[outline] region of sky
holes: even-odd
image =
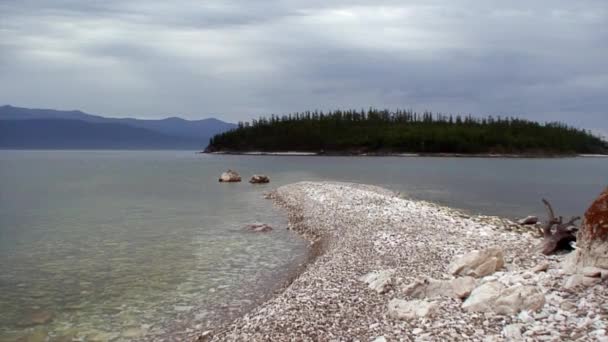
[[[372,0],[277,0],[217,1],[115,0],[95,1],[73,0],[0,0],[0,103],[35,108],[78,109],[95,114],[147,118],[178,116],[194,119],[212,116],[234,122],[264,115],[319,109],[400,108],[458,114],[518,116],[540,121],[561,121],[608,136],[608,1],[537,0],[529,1],[416,0],[412,1]]]

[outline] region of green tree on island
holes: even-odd
[[[556,122],[542,124],[524,119],[495,117],[474,118],[470,116],[434,114],[430,112],[417,113],[410,110],[380,110],[371,108],[367,110],[337,110],[326,113],[322,111],[309,111],[280,116],[261,117],[249,123],[239,122],[238,127],[230,131],[214,136],[210,141],[206,151],[211,152],[221,151],[230,152],[261,151],[300,151],[338,153],[460,153],[465,154],[488,153],[523,154],[545,154],[608,153],[608,143],[587,131]]]

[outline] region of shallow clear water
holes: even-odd
[[[218,156],[169,151],[0,151],[0,340],[14,340],[26,334],[32,342],[49,335],[54,340],[70,340],[74,336],[87,340],[165,339],[196,326],[200,328],[242,313],[278,286],[280,280],[286,280],[285,270],[305,261],[307,243],[285,230],[286,215],[262,198],[262,193],[280,185],[303,180],[339,180],[376,184],[400,191],[413,198],[429,200],[477,212],[512,217],[543,213],[541,197],[549,198],[561,215],[580,214],[608,182],[608,159],[503,159],[457,158]],[[217,177],[227,168],[236,169],[245,178],[256,172],[270,175],[270,185],[218,184]],[[266,222],[278,229],[268,234],[254,234],[243,231],[242,226],[254,222]],[[53,314],[50,323],[27,327],[40,312]]]
[[[303,261],[307,244],[286,229],[286,216],[261,196],[271,188],[267,185],[255,186],[248,184],[218,184],[217,177],[226,166],[221,162],[211,162],[191,152],[0,152],[0,341],[24,333],[32,338],[46,334],[71,340],[72,335],[90,340],[127,340],[143,335],[160,338],[201,324],[205,326],[222,318],[233,316],[249,307],[265,293],[279,285],[275,278],[283,279],[284,269]],[[268,234],[249,233],[242,229],[247,223],[267,222],[276,229]],[[31,317],[42,311],[51,313],[54,319],[48,324],[31,328]]]

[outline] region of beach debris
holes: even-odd
[[[404,320],[409,320],[419,318],[431,317],[435,312],[437,308],[437,304],[433,302],[428,302],[424,300],[415,300],[409,301],[398,299],[392,299],[388,304],[388,315],[391,317]]]
[[[263,223],[254,223],[245,226],[245,229],[252,232],[269,232],[273,230],[273,229],[270,225]]]
[[[259,175],[255,174],[257,175],[253,175],[249,181],[249,183],[255,184],[259,184],[268,183],[270,182],[269,177],[268,177],[265,175]]]
[[[222,173],[219,179],[219,182],[239,182],[241,181],[241,177],[240,176],[237,172],[230,169],[225,172]]]
[[[476,250],[466,254],[452,261],[448,268],[449,273],[456,276],[460,275],[465,276],[470,276],[478,278],[491,274],[500,269],[504,266],[504,261],[503,250],[499,247],[491,247],[480,251]]]
[[[381,294],[388,292],[392,287],[392,280],[391,278],[394,273],[394,270],[385,270],[379,271],[370,272],[359,279],[367,284],[369,288]]]
[[[574,223],[580,219],[580,217],[573,217],[568,221],[565,224],[562,217],[557,218],[549,201],[545,199],[542,200],[548,211],[548,220],[541,229],[543,237],[542,253],[546,255],[550,255],[562,250],[572,250],[571,242],[576,241],[576,234],[577,228]],[[552,228],[556,225],[555,229]]]
[[[539,222],[539,218],[535,216],[526,216],[528,217],[519,220],[518,223],[521,225],[533,225]]]

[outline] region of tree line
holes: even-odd
[[[368,110],[309,111],[279,116],[261,117],[250,122],[239,122],[236,129],[212,137],[206,151],[211,152],[221,151],[230,152],[261,151],[301,151],[335,153],[461,153],[465,154],[488,153],[525,154],[608,153],[608,143],[587,131],[575,128],[559,122],[541,123],[519,118],[490,116],[479,118],[471,116],[437,114],[429,112],[418,113],[411,110],[380,110],[372,108]]]

